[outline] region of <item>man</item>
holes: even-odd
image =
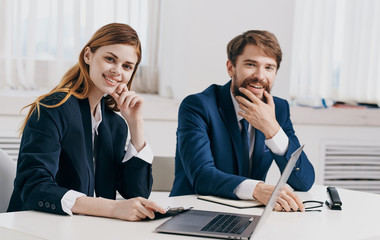
[[[275,187],[263,182],[274,158],[274,160],[282,173],[290,156],[300,145],[295,133],[290,119],[289,106],[286,100],[271,96],[270,92],[282,59],[282,52],[276,37],[267,31],[248,31],[232,39],[227,48],[228,57],[227,70],[231,80],[224,86],[212,85],[203,92],[185,98],[180,107],[177,134],[177,145],[175,163],[175,176],[171,196],[191,194],[213,195],[235,199],[256,199],[266,205]],[[288,181],[289,185],[297,191],[308,191],[314,182],[315,177],[314,170],[306,155],[302,153]],[[274,209],[280,211],[305,211],[302,201],[290,188],[285,187]],[[248,130],[243,126],[249,125]]]

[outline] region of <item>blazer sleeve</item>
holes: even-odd
[[[35,111],[28,120],[25,128],[23,134],[19,155],[17,173],[15,181],[15,189],[20,192],[21,200],[26,208],[29,209],[65,215],[61,206],[61,200],[63,196],[68,190],[57,185],[55,178],[59,167],[59,163],[61,148],[60,141],[63,137],[66,122],[64,118],[64,114],[60,114],[59,108],[49,109],[41,106],[39,114]]]
[[[215,166],[215,161],[210,142],[209,129],[211,122],[209,112],[203,99],[196,95],[193,95],[186,98],[182,103],[179,110],[179,118],[177,134],[177,146],[180,160],[186,175],[196,194],[223,196],[222,197],[237,199],[234,190],[245,178],[231,173],[227,173],[220,170]],[[214,106],[217,112],[217,105]]]
[[[152,166],[148,163],[141,159],[137,157],[132,157],[131,159],[124,163],[122,165],[120,173],[120,178],[118,190],[123,197],[127,199],[135,197],[141,197],[148,198],[150,195],[153,181],[152,176]]]
[[[275,154],[272,154],[275,161],[279,168],[282,174],[285,167],[293,152],[301,146],[293,128],[293,125],[290,119],[290,114],[289,105],[286,101],[282,101],[278,104],[276,104],[276,115],[283,115],[283,118],[278,118],[279,123],[289,139],[289,145],[287,153],[283,156],[279,156]],[[315,174],[314,169],[306,154],[302,152],[289,178],[287,183],[295,190],[300,191],[308,191],[312,186],[315,180]]]
[[[116,154],[115,158],[116,157],[118,164],[117,190],[123,197],[127,199],[135,197],[141,197],[148,198],[150,194],[152,186],[153,181],[152,176],[152,165],[137,157],[133,157],[127,161],[123,163],[122,161],[124,158],[126,152],[125,149],[126,141],[128,134],[128,129],[124,119],[115,114],[111,121],[113,126],[111,130],[112,131],[114,146],[114,150]]]

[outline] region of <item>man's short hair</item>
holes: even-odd
[[[245,47],[248,44],[256,45],[257,46],[264,51],[265,54],[276,59],[277,65],[277,70],[279,69],[282,58],[282,52],[278,41],[274,34],[267,31],[253,30],[249,30],[240,35],[237,36],[228,43],[227,48],[228,59],[232,62],[233,66],[236,66],[236,61],[238,57],[242,54]]]

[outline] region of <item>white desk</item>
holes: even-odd
[[[272,212],[266,224],[261,230],[266,240],[277,239],[305,240],[314,239],[374,240],[380,239],[380,195],[342,189],[338,189],[343,205],[343,211],[333,211],[324,206],[322,212],[308,212],[304,213],[294,212],[290,213],[282,212]],[[167,219],[137,222],[128,222],[119,220],[88,216],[77,215],[73,216],[62,216],[32,211],[5,213],[0,214],[0,239],[20,239],[24,240],[51,239],[57,240],[62,239],[88,239],[92,240],[103,239],[143,239],[167,240],[174,239],[208,239],[188,236],[182,236],[158,233],[153,232],[155,228]],[[190,205],[197,209],[243,213],[261,215],[264,208],[238,209],[195,199],[197,196],[188,196],[168,198],[168,193],[153,192],[150,199],[154,200],[164,206]],[[303,200],[318,200],[325,201],[327,197],[325,187],[315,186],[308,192],[299,194]]]

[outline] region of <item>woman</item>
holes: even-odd
[[[14,190],[7,211],[35,210],[61,214],[83,214],[108,217],[134,221],[148,217],[152,219],[156,210],[164,214],[165,210],[153,202],[146,199],[150,193],[152,184],[151,165],[153,155],[144,138],[142,111],[143,99],[129,88],[141,59],[141,46],[136,32],[129,25],[113,23],[102,27],[93,36],[81,52],[78,63],[65,74],[60,84],[47,94],[41,96],[29,106],[31,107],[22,127],[22,136]],[[127,121],[130,131],[130,142],[125,152],[128,128],[124,120]],[[115,201],[117,191],[128,200]],[[114,112],[120,110],[121,116]]]

